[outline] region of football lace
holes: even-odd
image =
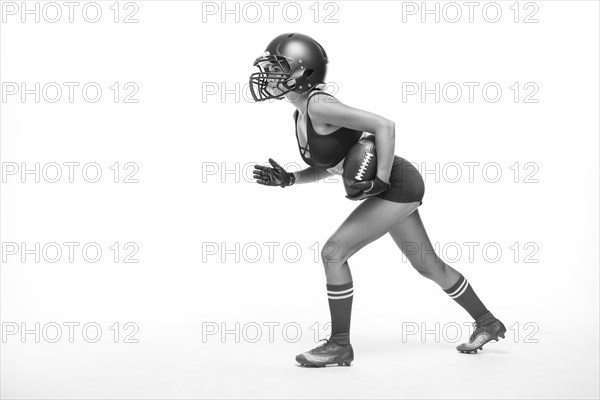
[[[370,161],[373,155],[373,153],[369,152],[367,152],[364,157],[355,177],[356,180],[362,180],[364,175],[365,174]]]

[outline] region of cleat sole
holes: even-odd
[[[333,365],[337,364],[339,366],[350,366],[353,360],[349,360],[351,361],[333,362],[329,363],[317,364],[303,362],[299,362],[300,366],[310,368],[320,368],[325,367],[329,365]]]

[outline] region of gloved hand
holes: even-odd
[[[273,167],[267,167],[256,164],[253,172],[254,174],[254,178],[257,179],[257,183],[268,186],[279,186],[284,187],[293,185],[295,182],[295,176],[291,173],[286,172],[279,164],[269,157],[269,162]]]
[[[362,182],[357,182],[350,185],[351,188],[360,191],[357,196],[347,196],[345,197],[351,200],[363,200],[369,197],[371,197],[384,192],[391,187],[391,183],[386,183],[382,181],[378,176],[376,179]]]

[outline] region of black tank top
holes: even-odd
[[[311,166],[316,166],[324,168],[330,168],[337,165],[341,160],[345,158],[351,147],[358,142],[364,132],[348,128],[342,127],[328,135],[319,135],[314,130],[308,114],[308,105],[312,96],[321,93],[329,96],[333,96],[317,89],[315,93],[309,96],[307,103],[307,130],[307,143],[305,147],[300,146],[297,127],[298,110],[295,111],[294,116],[296,136],[301,156],[306,163]],[[310,158],[305,157],[306,151],[310,151]]]

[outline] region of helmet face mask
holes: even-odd
[[[328,60],[324,50],[318,43],[308,36],[297,33],[280,35],[270,42],[266,50],[254,61],[253,66],[258,67],[260,72],[251,74],[249,81],[251,93],[255,101],[263,101],[269,99],[283,99],[287,93],[293,92],[299,94],[311,90],[324,80]]]
[[[253,98],[257,101],[261,101],[269,99],[275,99],[282,100],[284,96],[295,88],[295,80],[290,77],[294,72],[285,57],[273,55],[263,55],[255,60],[254,66],[259,68],[260,72],[251,74],[250,79],[250,87]],[[279,90],[279,94],[274,92]]]

